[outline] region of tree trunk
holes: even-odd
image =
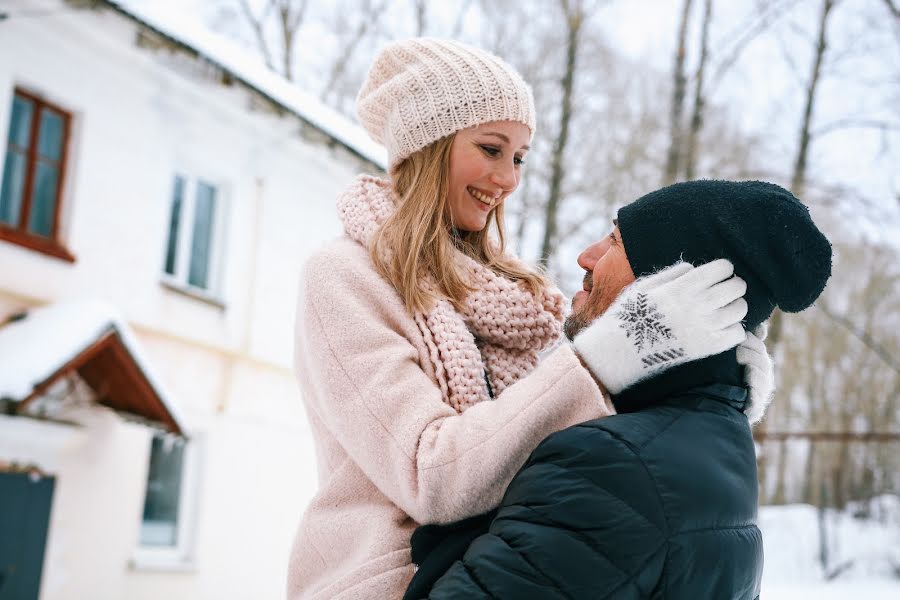
[[[539,263],[546,267],[554,249],[557,230],[557,215],[564,175],[564,159],[572,111],[572,97],[579,42],[579,36],[584,17],[580,4],[571,8],[568,0],[561,0],[567,24],[567,48],[565,73],[562,82],[563,94],[558,135],[551,159],[551,169],[550,190],[545,212],[545,227]]]
[[[668,185],[676,180],[680,164],[683,141],[682,120],[686,90],[686,77],[684,71],[684,66],[686,54],[686,37],[692,0],[684,0],[675,53],[672,100],[670,110],[670,128],[671,136],[663,180],[663,184]]]
[[[822,63],[827,47],[827,20],[836,0],[823,0],[817,42],[810,79],[806,89],[805,106],[799,136],[799,143],[792,176],[791,185],[792,192],[796,195],[802,197],[805,186],[809,147],[812,138],[811,133],[811,126],[812,116],[815,105],[817,88],[820,80]]]
[[[787,440],[782,440],[779,446],[779,453],[776,477],[776,482],[775,489],[772,500],[772,504],[781,505],[786,504],[787,500],[786,487],[786,471],[788,450],[787,445]]]
[[[425,0],[414,0],[414,8],[416,28],[416,37],[420,37],[425,34],[427,23],[427,6]]]
[[[693,180],[695,173],[697,148],[699,133],[702,128],[705,103],[703,88],[705,71],[708,55],[708,42],[712,11],[712,0],[705,0],[702,26],[700,59],[695,78],[695,88],[693,110],[688,133],[684,172],[686,180]]]
[[[801,502],[811,504],[816,504],[819,498],[818,489],[818,478],[816,477],[817,463],[815,459],[817,449],[815,440],[810,440],[808,453],[806,458],[804,472],[805,480]]]
[[[263,29],[263,24],[269,11],[273,5],[270,1],[266,6],[261,17],[257,19],[246,0],[240,0],[239,6],[244,16],[252,29],[257,42],[257,45],[262,55],[266,65],[271,70],[276,71],[270,50],[267,43]]]

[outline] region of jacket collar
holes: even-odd
[[[657,405],[674,396],[701,395],[724,403],[740,411],[744,410],[747,400],[747,390],[743,386],[743,369],[736,361],[736,351],[733,349],[721,354],[680,365],[650,379],[640,382],[611,398],[618,413],[636,412]]]

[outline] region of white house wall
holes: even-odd
[[[61,444],[45,441],[0,443],[0,458],[35,462],[58,477],[44,570],[41,600],[175,598],[280,598],[283,594],[288,548],[300,515],[315,486],[315,465],[302,408],[290,370],[294,305],[300,265],[313,249],[339,232],[333,200],[360,167],[348,152],[303,138],[295,116],[250,108],[252,97],[239,83],[228,87],[211,79],[212,69],[182,53],[136,47],[139,26],[110,10],[67,10],[43,18],[17,18],[14,14],[28,2],[12,2],[11,17],[0,24],[0,138],[6,140],[14,86],[34,91],[74,114],[64,199],[63,241],[77,259],[74,265],[0,240],[0,318],[28,306],[79,296],[99,297],[116,305],[136,332],[152,366],[203,443],[194,568],[185,572],[140,570],[129,566],[137,543],[149,451],[150,432],[103,411],[76,435],[78,442]],[[221,307],[171,290],[160,284],[174,174],[199,175],[219,184],[229,210]],[[5,431],[21,426],[22,419],[5,418]]]

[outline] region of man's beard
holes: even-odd
[[[608,296],[608,285],[598,285],[592,289],[586,301],[578,311],[573,310],[564,321],[563,330],[567,339],[573,341],[575,337],[592,323],[595,319],[603,314],[613,302],[618,294],[610,299]]]
[[[573,312],[564,320],[563,330],[565,335],[568,340],[573,341],[575,336],[588,326],[591,321],[584,319],[580,313]]]

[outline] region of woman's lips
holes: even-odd
[[[498,199],[488,196],[475,188],[467,187],[466,189],[470,196],[478,202],[480,206],[489,210],[495,206],[498,200]]]

